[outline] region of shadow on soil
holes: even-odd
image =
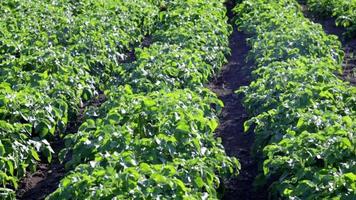
[[[254,180],[257,175],[258,166],[251,153],[255,137],[253,132],[244,133],[243,128],[243,123],[249,118],[242,104],[243,96],[235,94],[235,92],[239,87],[249,85],[251,81],[252,64],[246,62],[246,57],[250,49],[246,43],[247,36],[237,30],[236,26],[234,26],[234,31],[230,38],[231,55],[228,59],[228,63],[222,69],[218,77],[209,84],[209,88],[217,94],[219,98],[223,101],[225,106],[220,116],[220,125],[217,131],[218,136],[222,138],[223,144],[228,155],[237,158],[241,164],[241,170],[239,176],[230,180],[225,184],[226,190],[223,199],[228,200],[234,200],[238,199],[245,200],[260,200],[267,199],[266,191],[255,191],[253,184]],[[227,5],[229,12],[228,14],[230,19],[234,18],[232,12],[233,4],[228,3]]]

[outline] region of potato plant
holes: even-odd
[[[120,62],[124,62],[129,51],[139,45],[158,18],[159,5],[155,2],[128,1],[122,0],[97,1],[91,0],[76,1],[64,0],[37,0],[31,1],[5,0],[0,2],[0,123],[0,172],[0,185],[1,189],[0,198],[14,198],[13,189],[17,189],[19,178],[24,176],[27,170],[33,171],[41,156],[50,162],[52,152],[49,142],[55,133],[64,134],[68,121],[75,117],[81,104],[96,95],[98,91],[103,89],[113,68]]]
[[[193,0],[191,1],[162,1],[158,21],[150,36],[152,40],[149,46],[135,49],[135,62],[118,65],[105,93],[109,97],[108,101],[95,111],[95,115],[90,116],[80,128],[80,132],[66,136],[66,147],[61,153],[62,158],[71,153],[71,159],[66,163],[67,169],[74,169],[61,182],[60,186],[48,199],[201,199],[219,199],[219,191],[225,179],[238,174],[239,164],[237,160],[226,155],[220,141],[214,137],[214,131],[218,124],[215,116],[223,105],[213,94],[202,87],[226,60],[225,54],[229,53],[228,38],[232,28],[227,24],[226,11],[222,1],[213,1]]]
[[[72,159],[67,163],[67,167],[78,166],[61,183],[61,187],[48,198],[51,199],[92,199],[99,198],[110,199],[114,198],[120,199],[124,198],[133,199],[157,198],[198,199],[202,196],[213,198],[217,196],[216,190],[220,183],[219,177],[226,177],[235,174],[239,165],[236,159],[227,157],[220,142],[217,142],[214,136],[214,131],[218,124],[215,115],[215,111],[210,108],[213,103],[217,108],[221,108],[222,104],[212,93],[204,89],[198,93],[188,90],[175,90],[171,92],[159,91],[146,94],[132,92],[131,86],[124,86],[109,94],[110,99],[99,109],[99,115],[96,120],[88,119],[80,128],[78,133],[67,136],[67,147],[62,154],[63,156],[68,151],[72,152]],[[109,180],[104,177],[111,173]]]
[[[336,18],[336,25],[339,26],[346,28],[346,35],[351,38],[356,36],[356,1],[354,0],[306,0],[306,4],[307,4],[309,10],[313,13],[319,16],[326,17],[331,17],[331,16]]]
[[[310,21],[303,16],[300,6],[293,0],[283,0],[279,1],[271,0],[245,0],[235,8],[236,22],[239,28],[251,36],[248,40],[251,47],[249,58],[255,63],[254,80],[249,86],[240,88],[238,92],[245,94],[244,103],[252,118],[245,123],[246,131],[253,126],[256,133],[255,153],[263,155],[263,162],[261,162],[260,175],[256,180],[257,184],[271,183],[270,190],[270,198],[295,199],[354,199],[356,195],[355,141],[356,125],[356,88],[340,80],[336,73],[341,72],[343,55],[340,42],[335,36],[325,34],[321,26]]]

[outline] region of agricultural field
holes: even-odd
[[[313,0],[209,0],[31,0],[1,0],[0,5],[0,199],[68,200],[101,199],[330,199],[350,200],[356,199],[356,59],[356,49],[356,0],[317,1]]]
[[[331,16],[336,18],[335,22],[337,26],[345,27],[346,29],[345,35],[346,34],[350,37],[356,37],[356,1],[354,0],[330,0],[332,1],[326,0],[305,0],[309,10],[320,17],[327,18]]]

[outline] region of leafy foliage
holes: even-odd
[[[255,62],[256,68],[253,72],[255,79],[249,86],[243,87],[237,91],[245,94],[244,104],[249,111],[252,118],[244,124],[247,131],[253,124],[256,135],[255,152],[263,155],[264,160],[261,164],[261,174],[256,181],[260,184],[271,182],[271,198],[307,199],[352,199],[356,197],[355,177],[356,173],[355,153],[356,111],[356,88],[343,82],[335,75],[335,71],[341,71],[341,64],[343,56],[340,43],[335,36],[326,35],[320,25],[311,22],[303,17],[299,5],[293,0],[283,0],[279,1],[271,0],[246,0],[235,8],[239,28],[250,35],[249,42],[252,48],[248,58]]]
[[[138,46],[146,34],[150,32],[150,27],[156,22],[159,6],[149,2],[116,0],[103,1],[85,0],[81,1],[61,0],[35,1],[5,0],[0,2],[0,128],[0,172],[1,187],[17,188],[18,178],[22,177],[27,169],[34,170],[36,162],[43,156],[50,162],[52,150],[47,140],[57,132],[63,133],[69,120],[75,116],[80,105],[95,95],[97,91],[103,88],[103,83],[107,82],[113,67],[125,59],[126,55],[134,46]],[[13,198],[13,191],[9,189],[1,189],[0,197]]]
[[[158,4],[161,9],[159,17],[150,35],[152,41],[149,46],[135,49],[135,62],[116,65],[109,80],[105,86],[108,100],[80,127],[79,132],[66,136],[66,147],[61,153],[62,158],[72,152],[71,160],[65,164],[70,169],[74,169],[61,182],[60,186],[48,199],[188,199],[218,199],[217,189],[221,186],[221,181],[238,173],[239,165],[238,160],[226,156],[220,141],[215,138],[213,133],[218,124],[215,115],[223,105],[213,94],[202,87],[225,61],[225,54],[229,53],[228,38],[231,28],[227,23],[223,1],[189,0],[191,1],[163,1]],[[211,109],[213,104],[217,109]]]
[[[238,165],[237,159],[227,158],[220,142],[216,142],[213,132],[218,125],[214,112],[210,107],[211,103],[222,106],[221,102],[208,91],[204,90],[198,94],[189,90],[178,90],[168,93],[164,91],[150,93],[146,95],[132,93],[130,86],[122,87],[107,96],[111,98],[102,106],[97,120],[88,119],[81,127],[78,133],[67,136],[68,148],[63,151],[72,151],[73,155],[71,160],[67,165],[77,165],[81,163],[76,169],[61,182],[61,187],[48,199],[93,199],[97,198],[112,199],[133,199],[158,198],[197,199],[205,195],[211,198],[217,195],[216,188],[220,183],[218,175],[233,175]]]
[[[354,0],[307,0],[308,9],[312,12],[320,16],[326,17],[330,17],[331,16],[336,17],[336,25],[339,26],[345,27],[348,33],[349,37],[355,37],[356,35],[356,1]]]
[[[231,28],[226,22],[226,11],[219,1],[205,2],[198,0],[192,1],[168,1],[164,3],[165,11],[160,13],[160,19],[153,29],[151,36],[152,40],[150,46],[146,48],[135,48],[135,61],[121,66],[115,69],[117,75],[112,77],[114,85],[119,85],[130,84],[134,90],[142,92],[156,91],[161,89],[184,88],[190,88],[194,91],[196,87],[202,87],[219,69],[226,61],[225,54],[229,54],[228,41],[228,37],[231,32]],[[205,14],[210,12],[210,15]]]

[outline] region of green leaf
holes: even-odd
[[[160,183],[165,183],[166,182],[166,178],[160,174],[156,173],[155,173],[151,175],[151,177],[155,182]]]
[[[356,174],[355,174],[351,172],[344,174],[344,178],[345,177],[351,181],[352,182],[356,182]]]
[[[151,99],[147,98],[145,98],[144,101],[145,106],[150,107],[154,106],[156,103],[156,102]]]
[[[194,179],[195,185],[196,183],[198,187],[201,188],[204,186],[204,182],[202,178],[201,177],[197,177]]]
[[[38,154],[32,147],[31,149],[31,153],[34,159],[38,161],[40,161],[40,159]]]
[[[151,168],[150,167],[147,163],[142,163],[139,165],[141,170],[142,170],[143,173],[150,173],[151,172]]]
[[[181,180],[177,179],[175,179],[175,182],[180,189],[181,190],[185,192],[187,191],[187,189],[185,185]]]
[[[351,142],[348,138],[342,138],[341,141],[342,145],[346,147],[347,148],[352,148],[353,146]]]
[[[39,122],[39,123],[35,125],[35,131],[40,134],[41,137],[45,137],[50,131],[49,126],[44,122]]]
[[[61,184],[62,184],[62,187],[66,187],[70,185],[71,181],[67,178],[64,178]]]
[[[178,122],[177,126],[177,130],[179,130],[186,133],[190,132],[190,128],[189,124],[184,120],[182,119]]]
[[[245,133],[249,131],[251,125],[251,121],[249,120],[247,121],[245,121],[243,125],[244,129],[244,131]]]
[[[0,157],[4,156],[6,152],[5,149],[4,145],[2,143],[0,139]]]
[[[301,128],[303,126],[304,122],[303,118],[299,118],[298,122],[297,123],[297,128]]]
[[[352,127],[353,123],[353,122],[350,116],[344,116],[343,119],[344,122],[346,123],[347,127]]]
[[[12,176],[14,176],[14,166],[11,160],[9,160],[7,161],[8,169],[9,171]]]

